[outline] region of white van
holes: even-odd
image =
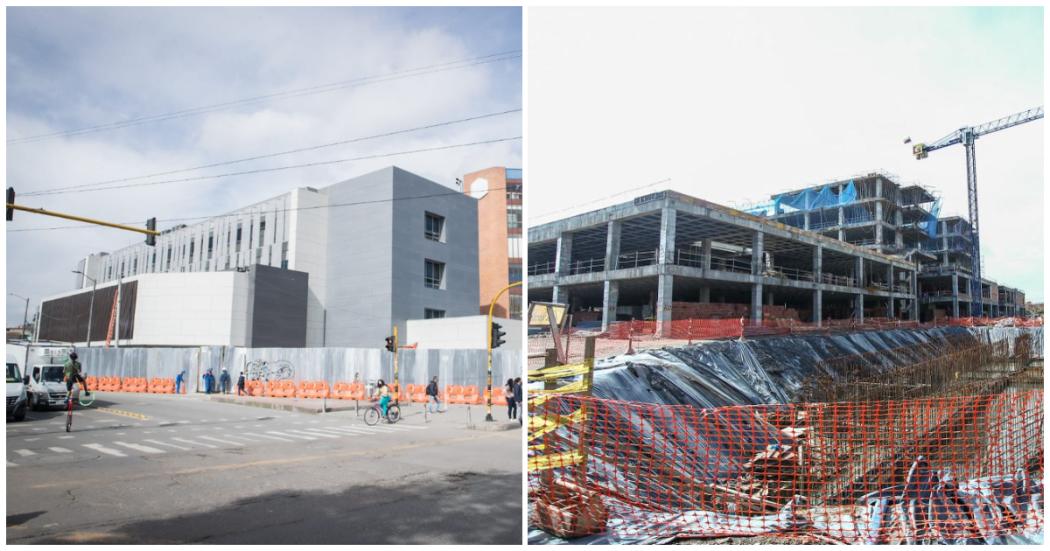
[[[29,377],[28,390],[29,407],[34,410],[46,409],[56,406],[64,407],[67,392],[65,383],[63,382],[64,374],[64,365],[56,364],[45,364],[43,365],[34,365]]]
[[[13,417],[15,421],[24,421],[27,409],[27,395],[25,385],[25,381],[21,375],[19,367],[16,358],[11,354],[7,354],[7,377],[6,381],[7,393],[7,415]]]

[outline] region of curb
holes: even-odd
[[[207,397],[206,400],[258,408],[314,414],[320,414],[325,412],[348,411],[355,410],[351,404],[349,407],[341,404],[335,408],[330,402],[325,410],[321,404],[311,405],[290,403],[268,402],[246,399],[241,399],[217,396],[215,397]]]

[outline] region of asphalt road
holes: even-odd
[[[498,431],[469,428],[467,408],[459,405],[426,421],[419,406],[405,406],[405,418],[397,424],[368,427],[354,411],[323,414],[294,413],[207,401],[195,396],[102,393],[92,408],[76,409],[73,433],[64,432],[64,411],[31,412],[24,423],[7,422],[7,543],[130,543],[347,544],[519,544],[522,540],[521,429]],[[480,426],[483,410],[472,408],[469,420]]]

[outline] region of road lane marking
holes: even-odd
[[[174,437],[170,439],[180,442],[214,449],[214,448],[218,447],[210,444],[202,443],[191,440],[180,438],[174,438]]]
[[[250,442],[257,442],[262,441],[257,438],[244,436],[243,434],[231,435],[233,434],[223,434],[224,437],[234,439],[239,439],[244,440]]]
[[[382,458],[398,452],[434,446],[438,442],[413,442],[399,445],[385,446],[379,449],[356,449],[350,450],[342,449],[326,453],[311,455],[300,455],[288,458],[268,459],[249,462],[238,461],[230,463],[212,464],[175,471],[167,472],[165,476],[191,476],[211,472],[218,472],[235,470],[240,471],[246,468],[280,465],[289,465],[321,461],[330,463],[332,459],[358,457]],[[87,479],[72,477],[65,477],[61,480],[31,486],[30,489],[42,489],[58,487],[65,488],[76,486],[102,485],[111,486],[114,481],[110,478]],[[441,440],[440,444],[446,445],[477,440],[497,439],[511,441],[507,431],[487,431],[462,437]],[[155,473],[151,472],[142,475],[124,476],[120,479],[123,484],[131,480],[155,478]]]
[[[30,442],[40,440],[40,437],[35,437],[33,438],[26,438],[25,440],[26,442]]]
[[[114,444],[129,448],[134,450],[152,454],[156,454],[165,453],[164,451],[159,449],[148,446],[138,444],[121,442],[122,441],[114,441]]]
[[[98,452],[118,457],[126,457],[126,454],[118,450],[106,447],[100,444],[94,443],[92,444],[85,444],[82,446],[91,449]]]
[[[57,438],[62,439],[70,439],[74,437],[70,435],[66,435],[64,436],[60,436]]]
[[[150,439],[144,439],[144,441],[154,444],[171,447],[182,450],[189,450],[192,448],[185,447],[156,440]]]
[[[361,436],[371,434],[373,434],[369,432],[348,430],[349,429],[322,428],[313,429],[311,430],[325,431],[343,436]]]
[[[249,433],[245,433],[254,436],[258,436],[264,438],[275,440],[286,442],[293,442],[294,440],[279,437],[265,434]]]
[[[306,440],[316,440],[316,438],[307,436],[303,436],[299,435],[276,431],[267,431],[268,434],[273,434],[281,436],[286,436]]]
[[[316,431],[313,429],[303,429],[294,431],[301,434],[305,434],[313,436],[318,436],[326,438],[338,438],[340,437],[332,434]]]
[[[240,446],[244,443],[235,442],[212,437],[203,435],[198,437],[200,438],[218,442],[231,445]]]
[[[114,408],[101,407],[97,408],[94,408],[95,411],[126,417],[142,420],[148,420],[149,417],[140,413],[116,409]]]
[[[72,453],[72,451],[68,449],[60,447],[49,447],[48,449],[56,453]]]
[[[23,457],[27,457],[29,456],[36,455],[36,453],[30,450],[26,449],[17,449],[19,450],[14,450],[16,453]]]
[[[7,467],[15,467],[19,466],[15,463],[10,461],[7,461]]]

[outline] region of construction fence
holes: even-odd
[[[772,535],[835,543],[977,543],[1009,535],[1037,533],[1043,529],[1043,393],[1042,389],[994,394],[838,403],[806,403],[710,408],[635,403],[556,393],[530,403],[530,427],[546,429],[531,431],[529,487],[531,524],[559,537],[575,537],[606,532],[622,538],[662,538]]]
[[[203,377],[209,369],[217,377],[225,367],[234,383],[243,370],[248,381],[272,382],[289,381],[298,387],[301,382],[326,382],[331,389],[337,384],[358,381],[367,385],[382,379],[389,383],[394,383],[392,354],[382,349],[340,348],[256,348],[222,347],[164,348],[86,348],[78,351],[86,375],[94,377],[111,377],[152,381],[156,379],[172,380],[183,371],[188,392],[204,391]],[[424,385],[437,375],[440,387],[474,387],[480,390],[486,388],[488,373],[487,351],[472,349],[402,349],[398,351],[398,383]],[[509,349],[493,350],[493,387],[501,387],[507,379],[521,376],[522,351]]]

